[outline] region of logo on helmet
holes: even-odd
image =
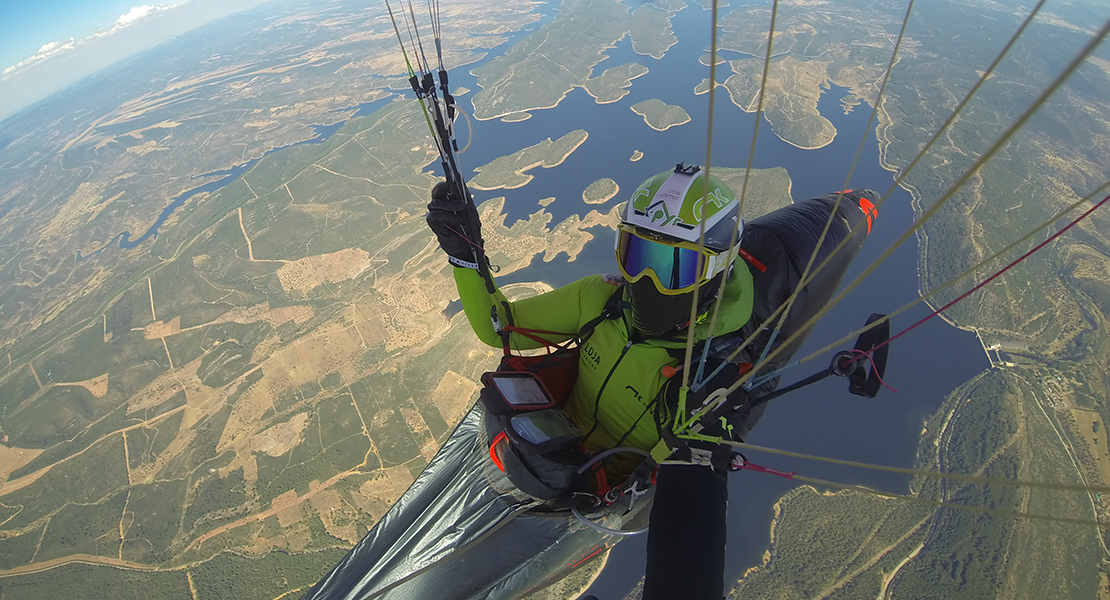
[[[677,215],[671,215],[667,207],[667,203],[663,201],[657,201],[647,208],[645,212],[636,211],[649,217],[652,224],[658,223],[661,227],[668,227],[674,225],[686,228],[693,228],[682,222],[681,218]]]
[[[737,200],[727,186],[715,178],[701,179],[696,169],[692,172],[678,171],[661,173],[643,182],[632,195],[625,213],[626,222],[687,241],[695,241],[694,232],[703,222],[707,229],[715,227],[726,215],[726,211],[735,205]],[[708,182],[709,188],[703,186]]]
[[[710,212],[714,214],[729,203],[732,199],[726,195],[720,188],[717,188],[707,193],[704,199],[710,203],[714,209]],[[702,198],[699,198],[692,207],[694,217],[699,224],[704,219]]]

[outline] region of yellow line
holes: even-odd
[[[250,240],[245,228],[242,215],[242,208],[238,206],[238,216],[240,227],[245,239],[248,246],[248,255],[250,261],[255,261],[251,240]]]
[[[155,312],[153,296],[152,284],[149,276],[148,278],[148,288],[150,296],[150,300],[152,315],[152,321],[157,321],[157,318]]]
[[[123,438],[123,444],[125,456],[125,468],[127,472],[129,487],[133,484],[129,464],[130,463],[129,456],[129,452],[128,448],[127,441],[126,431],[120,431]]]
[[[171,371],[175,370],[174,366],[172,362],[172,357],[171,357],[164,337],[161,338],[161,340],[164,346],[169,362],[170,369]]]
[[[28,365],[37,383],[40,391],[44,388],[44,387],[40,379],[31,362],[28,362]]]

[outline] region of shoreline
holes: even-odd
[[[610,200],[618,195],[620,191],[619,184],[610,179],[613,184],[614,188],[612,192],[606,195],[596,198],[591,198],[587,196],[589,186],[582,193],[582,200],[587,205],[594,206],[606,204]]]
[[[686,112],[686,118],[684,121],[668,124],[666,127],[660,128],[650,122],[649,118],[646,112],[641,112],[635,108],[635,105],[629,107],[634,113],[642,117],[645,123],[651,128],[661,132],[671,128],[683,125],[692,121],[692,119],[686,111],[682,109],[685,114]],[[667,105],[669,108],[676,105]]]
[[[888,132],[896,124],[885,108],[885,102],[881,102],[876,112],[878,122],[876,129],[876,139],[879,145],[879,164],[881,168],[895,174],[895,180],[903,173],[888,161],[888,150],[892,142]],[[930,298],[924,298],[927,292],[923,289],[930,277],[927,267],[928,261],[929,239],[924,227],[920,227],[914,232],[918,242],[917,261],[917,270],[918,274],[917,291],[923,302],[933,312],[939,308]],[[960,324],[940,312],[938,317],[951,326],[959,330],[974,333],[979,341],[990,364],[994,367],[994,363],[983,339],[981,329],[974,326]],[[921,193],[903,180],[897,186],[909,193],[911,200],[911,209],[916,220],[923,214]]]
[[[776,131],[774,123],[766,116],[766,108],[762,112],[762,117],[771,129],[773,134],[781,141],[794,147],[804,150],[815,150],[823,148],[833,142],[840,131],[829,121],[830,127],[832,127],[833,133],[832,137],[825,143],[815,146],[803,146],[797,143],[791,141],[785,138]],[[741,106],[740,109],[749,114],[756,112],[753,110],[749,110]]]
[[[517,109],[486,117],[478,117],[479,108],[473,100],[487,90],[481,83],[481,79],[472,69],[466,72],[475,78],[475,83],[479,90],[471,100],[471,105],[474,109],[471,116],[480,121],[486,121],[500,118],[510,114],[521,112],[531,112],[535,110],[543,110],[555,108],[576,88],[583,87],[582,83],[572,84],[570,88],[564,91],[552,105]],[[594,68],[608,58],[605,52],[615,48],[618,43],[631,35],[627,32],[612,43],[606,45],[598,50],[599,59],[589,66],[589,74],[592,75]]]
[[[646,66],[640,65],[644,67],[644,71],[625,80],[627,83],[619,88],[624,92],[619,96],[611,100],[602,101],[590,91],[588,87],[584,85],[576,86],[581,88],[594,99],[596,104],[602,105],[615,103],[619,101],[629,94],[632,81],[643,76],[648,74],[650,71]]]
[[[822,144],[814,146],[804,146],[786,139],[775,130],[775,125],[767,116],[766,103],[761,112],[762,117],[768,124],[778,139],[790,145],[803,150],[814,150],[822,148],[832,143],[836,138],[839,132],[835,125],[826,117],[823,116],[817,108],[817,102],[813,107],[818,117],[825,119],[832,131],[832,135],[828,141]],[[756,107],[752,106],[757,100],[758,96],[751,101],[748,105],[741,104],[737,99],[732,88],[728,86],[728,79],[723,83],[714,82],[714,90],[717,87],[723,87],[728,91],[730,100],[732,103],[746,113],[751,114],[756,112]],[[708,93],[708,89],[698,94],[695,87],[695,94],[700,95]],[[708,78],[705,82],[708,88]],[[730,79],[736,75],[731,75]]]
[[[539,160],[525,166],[519,168],[513,171],[517,175],[526,179],[518,185],[507,186],[503,185],[492,187],[485,187],[468,181],[468,185],[472,188],[481,191],[492,191],[500,189],[505,189],[510,190],[522,188],[533,180],[535,176],[525,172],[535,168],[538,166],[546,169],[553,168],[560,165],[564,162],[580,147],[588,140],[589,133],[583,129],[584,137],[553,164],[546,164],[544,159]],[[477,173],[476,177],[481,174],[480,167],[476,169]],[[546,141],[554,142],[549,136]]]

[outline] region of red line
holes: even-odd
[[[569,566],[570,569],[574,569],[581,565],[584,562],[595,556],[605,548],[604,546],[598,546],[593,552]]]
[[[1043,242],[1024,254],[996,273],[957,298],[886,341],[865,353],[869,355],[878,349],[889,344],[896,339],[907,333],[957,303],[995,279],[1043,247],[1057,238],[1084,219],[1105,203],[1110,200],[1110,195],[1101,201],[1058,232],[1048,238]]]

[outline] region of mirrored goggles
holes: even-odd
[[[660,238],[652,239],[647,232],[639,232],[635,227],[623,224],[619,226],[616,248],[618,266],[627,281],[634,282],[645,276],[650,277],[660,292],[667,295],[677,295],[691,291],[698,283],[709,279],[722,269],[727,257],[690,242],[674,242]]]

